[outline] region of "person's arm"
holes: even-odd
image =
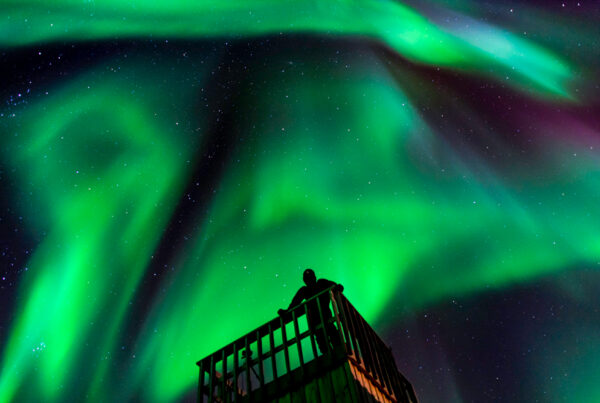
[[[297,292],[295,296],[293,298],[290,304],[287,309],[288,310],[300,304],[305,298],[305,291],[306,289],[303,285]]]
[[[279,315],[282,315],[291,309],[291,308],[296,306],[300,304],[305,298],[305,287],[303,286],[298,290],[287,309],[279,309],[278,312]]]
[[[324,288],[327,288],[334,287],[334,290],[339,292],[343,292],[344,288],[341,284],[336,283],[326,279],[320,279],[319,281],[323,282],[325,286]]]

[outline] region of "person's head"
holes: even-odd
[[[309,268],[304,271],[303,276],[304,283],[308,286],[312,286],[316,284],[316,277],[314,271]]]

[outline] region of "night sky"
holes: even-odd
[[[600,3],[593,1],[298,0],[194,1],[7,1],[0,3],[0,89],[0,401],[193,401],[197,377],[196,361],[274,317],[300,287],[304,268],[344,285],[345,294],[393,350],[399,370],[411,381],[421,402],[600,402]]]

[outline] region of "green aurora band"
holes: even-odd
[[[274,316],[277,308],[287,304],[299,283],[299,274],[306,265],[345,285],[347,295],[369,321],[384,327],[380,316],[389,305],[400,302],[414,310],[448,296],[504,287],[576,265],[596,263],[600,257],[599,157],[584,140],[569,138],[568,128],[555,126],[553,140],[546,140],[539,166],[524,176],[518,167],[497,168],[451,144],[421,116],[415,100],[386,66],[341,56],[338,65],[319,66],[318,58],[298,54],[292,66],[282,54],[251,78],[264,84],[260,97],[243,90],[231,136],[246,139],[235,146],[206,210],[197,210],[187,243],[178,246],[157,298],[152,301],[132,352],[121,353],[122,328],[132,319],[131,303],[186,187],[210,130],[207,111],[196,106],[198,94],[210,82],[217,55],[183,65],[168,59],[153,63],[143,51],[126,59],[106,60],[50,89],[48,95],[5,113],[3,129],[7,164],[23,190],[35,201],[21,206],[30,226],[43,234],[20,285],[19,304],[0,363],[0,402],[21,398],[60,402],[72,394],[96,401],[126,400],[139,395],[147,401],[177,400],[196,383],[195,361]],[[495,26],[476,26],[478,36],[439,26],[410,7],[392,1],[261,1],[238,2],[178,1],[165,2],[65,1],[2,2],[0,43],[7,49],[59,41],[79,41],[149,36],[172,38],[248,37],[284,33],[328,34],[374,39],[413,63],[435,66],[509,85],[515,90],[545,102],[567,105],[580,103],[573,66],[552,51]],[[473,125],[487,138],[485,122],[474,117]],[[438,91],[433,84],[424,84],[421,91],[431,95]],[[285,79],[273,80],[283,67],[291,70]],[[72,385],[72,373],[78,373],[78,385]]]
[[[412,61],[459,69],[473,70],[486,75],[493,71],[492,76],[515,79],[515,86],[526,84],[543,93],[564,97],[571,97],[568,86],[570,74],[567,64],[555,55],[518,36],[489,25],[480,25],[476,31],[465,35],[460,30],[442,29],[411,8],[394,1],[342,0],[333,1],[295,0],[278,1],[256,0],[231,2],[182,0],[178,1],[91,1],[83,5],[78,1],[29,1],[27,6],[17,1],[5,1],[0,14],[0,31],[7,34],[0,36],[0,44],[9,47],[64,40],[93,40],[107,38],[126,38],[147,35],[172,38],[187,38],[253,36],[285,32],[318,33],[371,38],[387,45],[406,58]]]

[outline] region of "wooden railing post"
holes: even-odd
[[[214,383],[215,369],[214,354],[212,354],[210,359],[209,380],[209,400],[208,398],[209,403],[213,403],[214,401]]]
[[[222,368],[221,391],[221,395],[220,395],[224,402],[228,402],[229,399],[227,397],[229,393],[228,394],[227,387],[227,358],[225,353],[225,349],[223,349],[222,352]]]
[[[247,394],[250,395],[252,391],[251,378],[250,369],[251,371],[251,353],[250,351],[248,338],[246,335],[245,340],[245,361],[246,381],[246,385],[247,383],[246,390]]]
[[[257,360],[258,360],[257,364],[259,369],[258,373],[259,377],[259,382],[261,389],[264,385],[264,372],[263,368],[262,349],[262,342],[260,332],[260,330],[257,330],[256,334],[257,340]]]
[[[204,393],[204,360],[200,360],[202,361],[199,361],[199,375],[198,396],[198,400],[197,398],[198,403],[203,403]]]
[[[284,354],[286,369],[286,374],[289,374],[291,370],[290,367],[290,361],[288,347],[286,331],[286,324],[282,316],[281,315],[280,319],[282,335],[282,340],[283,344]]]
[[[362,355],[363,346],[360,346],[358,342],[359,338],[359,331],[358,327],[356,323],[357,319],[355,312],[351,308],[349,302],[344,298],[343,302],[345,310],[348,314],[347,318],[350,328],[350,336],[352,341],[353,349],[353,355],[356,360],[358,364],[362,364],[364,367],[364,361]]]
[[[271,357],[272,369],[273,380],[276,380],[278,376],[277,371],[276,358],[275,349],[274,336],[273,331],[271,325],[271,323],[269,323],[268,328],[269,335],[270,353]]]
[[[239,369],[238,358],[238,353],[237,342],[234,342],[233,347],[233,385],[234,391],[233,398],[234,402],[238,401],[239,388],[238,383],[238,373]]]
[[[296,311],[295,309],[292,313],[293,324],[294,326],[295,338],[297,346],[298,354],[301,368],[303,369],[304,365],[304,362],[302,349],[300,337],[298,322],[296,315]]]
[[[309,337],[311,342],[311,345],[313,353],[313,359],[317,359],[318,355],[315,338],[316,337],[315,330],[317,329],[314,329],[310,326],[308,326]],[[306,317],[307,322],[307,326],[309,324],[308,319],[308,311],[307,304],[304,304],[304,313]]]
[[[351,348],[350,339],[348,333],[348,325],[346,319],[345,310],[341,303],[341,297],[339,292],[333,292],[333,300],[334,314],[335,314],[340,333],[344,340],[344,347],[347,355],[351,353]]]
[[[324,317],[322,309],[319,298],[317,296],[316,300],[322,328],[322,330],[326,346],[327,351],[328,355],[331,351],[331,347],[329,343],[329,338],[327,332],[327,330],[325,324]],[[323,355],[324,354],[326,353],[322,351]]]

